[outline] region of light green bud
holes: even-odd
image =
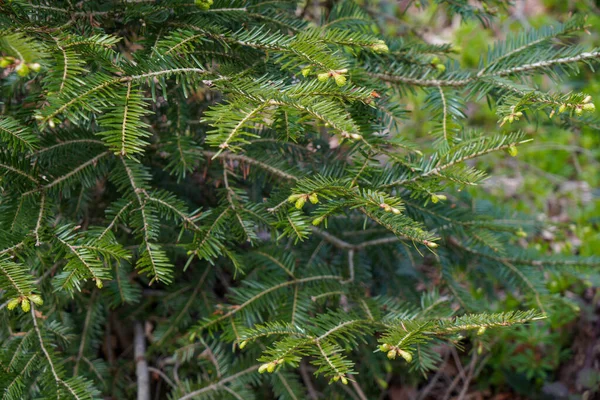
[[[319,201],[317,193],[313,193],[309,195],[309,199],[312,204],[317,204]]]
[[[390,52],[389,51],[389,49],[385,42],[381,40],[376,43],[377,44],[372,45],[372,50],[376,53],[382,54]]]
[[[330,74],[328,73],[321,73],[317,75],[317,79],[321,82],[324,82],[328,80],[330,76]]]
[[[394,349],[390,349],[392,350],[388,351],[387,356],[388,359],[395,359],[397,355],[397,351]]]
[[[345,376],[341,376],[341,378],[340,378],[342,383],[345,385],[349,384],[348,383],[348,381],[346,377]]]
[[[303,195],[297,194],[293,194],[288,197],[288,202],[292,203],[297,201]]]
[[[34,72],[39,72],[41,69],[41,65],[38,63],[31,63],[33,64],[29,64],[29,68]]]
[[[309,67],[305,67],[307,68],[303,68],[301,72],[304,77],[308,76],[311,72],[311,68]]]
[[[565,104],[561,104],[560,108],[559,106],[559,111],[557,112],[562,113],[565,111],[566,111],[567,105]]]
[[[334,77],[336,78],[334,78],[337,85],[340,86],[340,87],[345,85],[347,80],[345,76],[340,74],[339,74]]]
[[[412,362],[413,357],[412,356],[409,352],[403,350],[399,350],[399,353],[402,358],[408,363]]]
[[[583,110],[592,112],[593,111],[595,110],[595,105],[592,103],[587,103],[582,106]]]
[[[2,68],[6,68],[11,65],[12,65],[13,62],[14,61],[6,57],[2,57],[1,59],[0,57],[0,67]]]
[[[323,221],[324,220],[324,216],[321,216],[316,218],[312,221],[312,223],[315,227],[316,226],[320,225]]]
[[[518,151],[515,145],[510,145],[507,150],[510,156],[515,157],[518,155]]]
[[[487,328],[484,326],[483,326],[479,328],[477,332],[477,335],[481,336],[482,335],[486,332]]]
[[[29,67],[24,63],[22,63],[18,65],[15,70],[19,76],[24,77],[28,75],[29,73]]]
[[[21,307],[24,312],[29,312],[31,307],[30,303],[28,299],[22,299],[21,303]]]
[[[302,209],[306,202],[306,198],[303,196],[301,196],[301,197],[297,199],[295,203],[295,207],[300,210],[301,209]]]
[[[263,364],[259,367],[258,371],[261,375],[262,374],[267,371],[267,370],[269,366],[268,362],[267,364]]]
[[[16,308],[17,306],[21,301],[21,299],[19,298],[14,298],[10,300],[7,305],[8,310],[12,310]]]
[[[36,294],[33,294],[29,296],[29,298],[33,303],[37,305],[41,305],[43,304],[43,300],[42,297]]]

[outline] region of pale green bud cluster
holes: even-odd
[[[335,82],[339,87],[343,86],[347,83],[347,79],[345,75],[348,71],[347,69],[343,69],[339,70],[331,71],[317,74],[317,79],[321,82],[325,82],[332,78],[333,78]],[[302,70],[303,77],[309,75],[311,72],[310,66]]]
[[[12,310],[16,308],[20,304],[23,312],[29,312],[31,308],[31,303],[38,305],[43,305],[43,299],[38,294],[32,294],[28,296],[21,296],[10,300],[7,305],[7,310]]]
[[[274,361],[267,363],[261,365],[258,370],[259,373],[262,374],[266,372],[271,373],[273,373],[279,364],[281,364],[285,361],[283,359],[279,359]]]
[[[436,57],[433,57],[431,61],[431,65],[434,67],[441,73],[446,71],[446,67],[442,62],[439,57],[435,56]]]
[[[398,209],[390,205],[385,203],[381,203],[380,206],[384,211],[389,212],[390,212],[397,215],[401,213],[402,212]]]
[[[342,384],[347,385],[348,383],[348,379],[344,376],[346,375],[339,375],[332,378],[333,383],[334,382],[337,382],[341,380]]]
[[[506,122],[510,123],[514,123],[512,122],[517,121],[524,115],[523,112],[519,111],[514,112],[514,107],[512,107],[512,112],[508,115],[504,117],[500,126],[504,125]]]
[[[41,69],[41,65],[38,63],[26,63],[22,60],[17,60],[13,57],[8,56],[6,57],[0,57],[0,68],[8,68],[14,66],[14,70],[17,74],[22,77],[26,77],[31,71],[35,72],[39,72]]]
[[[213,0],[195,0],[195,5],[199,8],[203,10],[208,10],[213,4]]]
[[[385,42],[383,40],[379,40],[377,43],[371,46],[372,50],[376,53],[380,54],[384,54],[389,52],[389,49]]]
[[[572,104],[564,103],[560,105],[558,109],[558,113],[563,113],[569,108],[573,109],[576,115],[582,115],[584,111],[591,112],[595,111],[595,105],[591,102],[593,98],[589,95],[584,98],[580,104]],[[554,113],[554,110],[550,115],[551,117]]]
[[[431,198],[432,203],[436,204],[437,203],[440,201],[444,201],[447,200],[447,196],[446,196],[442,194],[433,194],[432,193]]]
[[[295,203],[295,207],[298,209],[302,209],[303,207],[306,203],[306,201],[310,201],[312,204],[316,204],[320,201],[319,200],[317,193],[312,193],[308,194],[293,194],[288,197],[288,202],[291,203]]]
[[[392,360],[396,358],[397,356],[401,356],[407,363],[411,362],[413,358],[410,353],[395,346],[394,346],[385,343],[379,346],[380,351],[385,352],[388,359]]]

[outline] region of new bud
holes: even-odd
[[[387,352],[391,350],[391,346],[387,344],[383,343],[385,344],[380,345],[379,347],[380,351],[385,352]]]
[[[19,76],[24,77],[28,75],[29,73],[29,68],[26,64],[22,63],[18,65],[15,70]]]
[[[345,385],[349,384],[348,383],[348,381],[346,377],[345,376],[341,376],[341,378],[340,378],[342,383]]]
[[[306,202],[306,198],[303,196],[301,196],[301,197],[297,199],[295,203],[295,207],[300,210],[301,209],[302,209]]]
[[[41,65],[38,63],[31,63],[33,64],[29,64],[29,68],[34,72],[39,72],[41,69]]]
[[[307,67],[303,69],[302,70],[301,72],[304,77],[305,77],[309,75],[311,71],[311,68],[309,67]]]
[[[578,107],[575,108],[575,114],[577,115],[581,115],[583,113],[583,109],[582,108],[578,106]]]
[[[297,201],[303,195],[297,194],[293,194],[288,197],[288,202],[293,203]]]
[[[313,193],[309,195],[309,199],[312,204],[317,204],[319,201],[317,193]]]
[[[336,78],[334,78],[337,85],[340,86],[340,87],[345,85],[347,80],[345,76],[339,74],[334,77]]]
[[[412,362],[413,357],[412,356],[410,353],[403,350],[399,350],[399,353],[402,358],[408,363]]]
[[[24,312],[29,312],[30,310],[30,304],[29,300],[25,299],[22,299],[21,303],[21,307]]]
[[[274,362],[272,362],[268,364],[267,368],[267,372],[272,373],[274,372],[277,364]]]
[[[565,111],[566,111],[567,106],[565,105],[567,104],[561,104],[560,108],[559,106],[559,111],[557,112],[562,113]]]
[[[516,146],[512,145],[510,145],[507,150],[510,156],[515,157],[517,156],[518,152]]]
[[[590,103],[592,99],[592,97],[588,95],[589,96],[586,96],[582,102],[582,103],[587,104],[585,103]]]
[[[372,50],[376,53],[382,54],[384,53],[388,53],[389,51],[389,49],[385,42],[381,40],[380,41],[372,46]]]
[[[33,303],[37,305],[41,305],[43,304],[43,300],[42,297],[36,294],[33,294],[29,296],[29,298]]]
[[[320,225],[323,221],[324,220],[324,216],[321,216],[316,218],[312,221],[312,223],[315,227],[316,226]]]
[[[319,74],[318,74],[317,78],[320,82],[324,82],[328,80],[330,75],[328,74],[330,73],[321,73]]]
[[[436,64],[435,67],[439,72],[445,72],[446,70],[446,66],[443,64]]]
[[[22,300],[19,298],[13,298],[15,299],[11,299],[7,304],[7,306],[8,310],[12,310],[15,309],[20,302]]]
[[[258,371],[261,375],[262,374],[267,371],[268,367],[269,367],[270,363],[266,364],[262,364],[259,368]]]
[[[582,106],[583,110],[588,111],[594,111],[595,109],[595,105],[592,103],[587,103]]]
[[[391,349],[393,350],[388,351],[387,356],[388,359],[395,359],[397,355],[397,351],[395,349]]]
[[[487,328],[484,326],[483,326],[479,328],[477,332],[477,335],[481,335],[480,336],[484,334],[485,333]]]
[[[249,341],[245,340],[243,341],[239,344],[239,348],[242,349],[244,349],[248,343],[248,342]]]
[[[11,65],[12,65],[13,62],[14,61],[6,57],[2,57],[1,59],[0,57],[0,67],[2,68],[6,68]]]

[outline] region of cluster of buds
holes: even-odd
[[[443,201],[447,200],[447,196],[446,196],[442,194],[432,194],[431,197],[431,202],[435,204],[441,201]]]
[[[380,351],[385,352],[387,355],[388,359],[392,359],[391,360],[395,359],[398,355],[402,357],[407,363],[410,363],[413,359],[411,354],[408,352],[399,348],[396,346],[388,345],[390,344],[383,344],[379,346]]]
[[[333,70],[328,72],[320,73],[316,76],[320,82],[326,82],[329,78],[333,77],[337,85],[341,87],[346,84],[347,80],[345,74],[349,71],[346,69],[342,69],[338,70]],[[311,72],[309,71],[307,74]],[[303,72],[304,75],[304,69]]]
[[[523,112],[519,111],[515,112],[514,107],[511,107],[511,113],[503,118],[502,122],[500,126],[504,125],[506,122],[511,123],[513,123],[516,119],[516,121],[520,120],[518,119],[523,116]]]
[[[402,212],[398,209],[390,205],[385,203],[382,203],[379,205],[384,211],[389,212],[390,212],[397,215],[401,213]]]
[[[349,384],[348,383],[348,380],[345,375],[338,375],[332,378],[333,383],[334,382],[337,382],[341,380],[341,382],[345,385]]]
[[[212,6],[213,2],[213,0],[195,0],[195,5],[199,7],[199,8],[203,10],[207,10]]]
[[[0,57],[0,67],[5,68],[14,67],[15,72],[20,76],[23,77],[27,76],[31,71],[35,72],[39,72],[41,69],[41,65],[38,63],[26,63],[22,60],[14,59],[16,58],[8,56],[6,57]]]
[[[435,56],[431,61],[431,65],[435,68],[440,72],[444,72],[446,71],[446,67],[441,61],[439,57]]]
[[[362,139],[362,136],[360,134],[354,133],[350,133],[343,131],[341,134],[341,136],[345,139],[349,139],[358,140]]]
[[[16,308],[20,304],[23,311],[25,312],[29,312],[31,308],[31,302],[37,305],[42,305],[43,303],[42,297],[36,294],[32,294],[28,296],[21,296],[10,300],[7,305],[8,310],[12,310]]]
[[[265,373],[263,372],[273,373],[278,365],[283,363],[284,361],[283,359],[279,359],[277,360],[263,364],[259,367],[258,372],[261,374]]]
[[[384,54],[389,52],[389,49],[385,42],[382,40],[378,40],[376,43],[371,46],[371,49],[376,53],[380,54]]]
[[[56,127],[56,123],[59,122],[58,120],[50,119],[47,121],[50,128],[52,128],[52,129]],[[34,118],[39,121],[45,120],[44,119],[43,115],[39,114],[36,114]]]
[[[561,104],[558,110],[559,114],[565,112],[568,108],[572,108],[576,115],[582,115],[585,110],[591,112],[595,111],[595,105],[591,103],[592,97],[588,95],[583,99],[582,103],[578,104],[569,104],[565,103]],[[554,110],[551,114],[551,117],[554,113]]]
[[[306,202],[306,201],[310,201],[313,204],[317,204],[319,201],[317,193],[312,193],[308,194],[293,194],[288,197],[288,202],[293,203],[295,203],[295,207],[298,209],[302,209]]]

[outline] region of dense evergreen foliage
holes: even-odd
[[[175,399],[314,398],[317,390],[326,398],[376,398],[385,392],[390,373],[423,377],[441,362],[439,347],[448,344],[485,351],[487,336],[508,326],[541,319],[566,300],[546,289],[546,274],[566,268],[580,275],[599,264],[599,259],[547,255],[523,246],[521,238],[538,232],[544,225],[532,216],[476,200],[461,190],[481,183],[487,175],[471,161],[497,151],[513,157],[534,138],[514,128],[515,121],[549,117],[558,123],[591,123],[592,98],[584,93],[546,92],[535,84],[540,75],[559,81],[584,66],[593,68],[600,51],[579,46],[576,39],[586,28],[586,18],[576,15],[559,25],[527,31],[494,44],[475,69],[462,68],[452,57],[461,50],[448,45],[428,45],[415,36],[384,37],[366,8],[344,0],[315,11],[291,1],[238,0],[172,1],[0,1],[2,72],[0,131],[0,384],[2,399],[47,398],[132,398],[137,391]],[[504,2],[437,1],[447,13],[490,25]],[[427,137],[414,140],[402,130],[409,116],[405,98],[422,93],[433,128]],[[466,103],[487,102],[498,114],[498,126],[491,132],[466,123]],[[521,300],[521,309],[508,311],[497,306],[498,286]]]

